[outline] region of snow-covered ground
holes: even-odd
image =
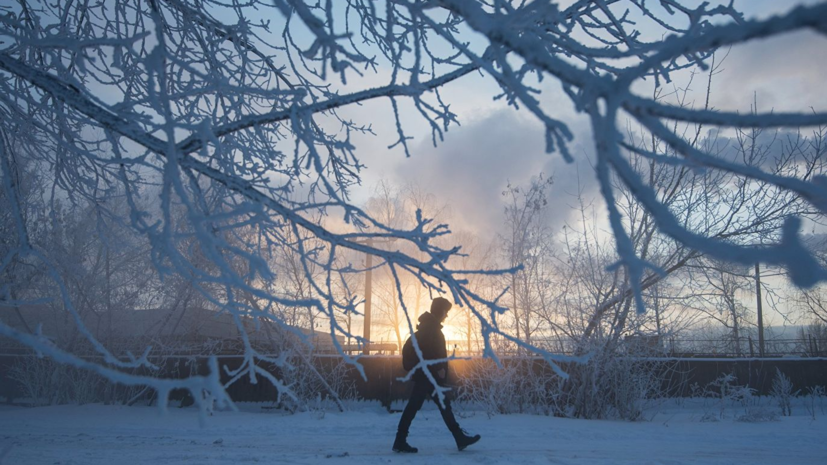
[[[827,464],[827,416],[819,415],[813,421],[801,406],[793,416],[766,422],[737,422],[733,418],[740,414],[735,408],[725,412],[725,418],[714,422],[701,421],[703,409],[672,406],[651,414],[651,421],[637,422],[574,420],[532,415],[508,415],[489,418],[483,413],[464,413],[460,421],[465,429],[483,435],[483,441],[463,452],[457,451],[436,410],[421,411],[412,428],[410,442],[421,450],[417,455],[398,455],[390,450],[399,414],[389,414],[376,407],[366,407],[343,413],[315,412],[292,415],[262,411],[259,405],[244,405],[241,412],[216,412],[201,428],[196,410],[172,408],[162,417],[156,408],[87,405],[34,408],[0,407],[0,461],[3,465],[134,464],[238,464],[246,463],[347,464],[427,463],[432,464],[735,464]]]

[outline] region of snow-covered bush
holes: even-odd
[[[825,390],[824,386],[815,386],[808,388],[806,397],[805,398],[805,407],[813,420],[816,419],[817,412],[819,412],[823,415],[825,412],[825,396],[827,396],[827,390]]]
[[[540,357],[518,356],[503,360],[502,366],[498,366],[489,360],[483,359],[473,359],[468,361],[459,381],[458,400],[474,408],[481,408],[490,416],[498,414],[529,413],[548,415],[556,413],[556,398],[559,394],[559,385],[560,377]]]
[[[291,412],[323,409],[325,405],[336,405],[340,411],[345,409],[343,401],[353,400],[358,397],[354,380],[354,376],[358,376],[356,368],[337,357],[333,365],[321,367],[315,363],[315,358],[298,347],[287,353],[285,364],[280,371],[282,381],[286,384],[295,395],[291,396],[281,395],[278,402],[279,407]]]
[[[620,354],[603,346],[602,352],[596,347],[590,351],[590,357],[587,363],[575,363],[565,366],[567,376],[561,376],[540,358],[526,356],[504,359],[502,368],[485,360],[471,360],[462,375],[460,381],[459,399],[472,405],[484,408],[488,414],[533,413],[575,418],[598,419],[612,418],[634,421],[643,419],[642,413],[649,402],[665,397],[670,388],[669,383],[674,377],[674,362],[651,361],[642,356],[648,352]]]
[[[47,358],[29,357],[22,357],[9,369],[8,379],[17,383],[21,390],[34,406],[50,405],[59,402],[58,397],[63,388],[59,385],[61,380],[57,369],[59,365]]]
[[[559,383],[560,395],[556,398],[558,414],[571,417],[586,418],[617,418],[633,421],[643,419],[642,415],[648,401],[666,397],[667,391],[677,387],[668,385],[671,380],[681,378],[672,376],[676,366],[674,362],[648,360],[646,356],[652,353],[648,350],[620,353],[610,344],[602,343],[591,347],[588,363],[572,365],[569,369],[569,378]]]
[[[321,408],[322,402],[335,404],[340,411],[345,409],[342,401],[355,399],[357,395],[354,378],[358,374],[355,368],[340,357],[329,357],[319,356],[296,335],[290,332],[278,329],[268,332],[267,348],[271,354],[277,354],[281,363],[271,365],[272,369],[276,370],[280,380],[288,389],[277,398],[277,406],[291,412]]]
[[[83,404],[101,401],[105,379],[94,373],[57,363],[47,357],[24,356],[18,358],[9,370],[8,378],[16,384],[33,406],[52,405],[70,403]]]
[[[779,416],[778,411],[764,407],[750,407],[746,409],[744,413],[736,417],[736,421],[743,422],[749,422],[751,423],[758,422],[779,421]]]
[[[71,367],[67,367],[64,376],[65,381],[61,383],[61,387],[68,390],[70,398],[73,403],[84,404],[98,402],[102,400],[103,391],[102,388],[106,381],[105,378],[87,370],[82,370]]]
[[[770,394],[774,399],[780,409],[783,416],[792,416],[792,399],[797,396],[799,391],[793,391],[794,387],[790,378],[785,375],[776,367],[776,374],[772,382]]]
[[[712,421],[713,416],[717,419],[722,419],[726,417],[726,412],[729,407],[734,407],[739,406],[748,410],[744,414],[749,416],[749,408],[753,406],[755,390],[747,386],[737,384],[737,377],[732,373],[725,373],[706,385],[702,387],[695,385],[693,390],[695,395],[699,395],[707,399],[714,399],[714,403],[710,405],[716,412],[707,411],[701,421]]]
[[[727,387],[728,395],[734,407],[740,407],[741,413],[735,413],[735,420],[741,422],[758,422],[777,421],[779,417],[778,411],[761,404],[762,400],[760,396],[756,395],[756,390],[748,386],[734,384]],[[737,380],[732,378],[733,383]]]
[[[778,419],[779,415],[787,416],[791,415],[792,398],[798,393],[792,391],[792,385],[791,380],[777,369],[768,400],[757,395],[755,389],[748,386],[739,384],[736,376],[731,373],[723,374],[705,386],[693,385],[693,395],[715,400],[710,404],[704,402],[707,409],[700,421],[716,421],[732,416],[736,421],[745,422],[755,422],[774,421]],[[781,408],[777,410],[766,405],[768,401]],[[731,407],[734,411],[728,415],[727,412]]]

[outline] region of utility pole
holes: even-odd
[[[365,266],[366,270],[365,281],[365,303],[364,316],[363,337],[365,341],[362,352],[365,355],[369,355],[370,351],[371,323],[372,291],[372,278],[373,256],[366,252],[366,257]],[[375,243],[372,237],[364,238],[364,243],[369,248],[373,248]],[[395,239],[380,240],[379,243],[387,243],[395,241]],[[360,240],[355,242],[362,243]]]
[[[759,263],[755,263],[755,276],[756,286],[757,306],[758,333],[759,357],[765,357],[764,335],[761,288],[760,275],[760,267]]]
[[[369,355],[370,351],[371,322],[372,288],[372,260],[373,256],[370,254],[366,254],[366,270],[367,270],[365,278],[365,303],[364,316],[363,337],[365,341],[363,348],[363,355]],[[373,240],[369,237],[366,241],[366,246],[373,248]]]
[[[467,351],[466,355],[471,357],[472,353],[472,335],[471,337],[472,326],[471,311],[469,306],[466,313],[467,319]]]

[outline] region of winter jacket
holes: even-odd
[[[419,322],[416,333],[417,341],[421,350],[425,360],[443,359],[447,358],[447,352],[445,338],[442,332],[442,324],[429,312],[425,312],[419,318]],[[447,377],[447,373],[448,365],[446,361],[441,363],[429,366],[430,370],[437,382],[443,384]],[[418,368],[412,377],[415,382],[429,382],[425,374]]]

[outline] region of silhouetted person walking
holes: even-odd
[[[422,370],[418,369],[412,376],[413,383],[413,390],[411,396],[399,422],[397,434],[393,446],[394,452],[415,453],[419,450],[409,445],[407,441],[410,425],[427,398],[432,398],[437,405],[446,425],[453,435],[460,451],[480,440],[480,435],[470,436],[461,429],[455,418],[448,397],[444,397],[443,401],[444,405],[440,403],[435,388]],[[440,296],[432,301],[430,312],[423,313],[419,318],[419,323],[415,335],[423,356],[425,360],[447,359],[446,345],[441,323],[445,320],[452,305],[449,301]],[[447,378],[448,366],[447,362],[444,362],[429,366],[429,370],[439,385],[444,385]],[[403,349],[403,361],[417,355],[409,353],[412,349],[406,342],[407,347]]]

